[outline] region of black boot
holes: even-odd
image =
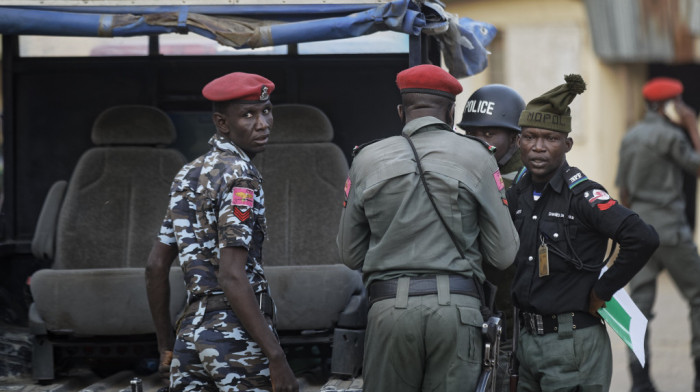
[[[640,361],[635,360],[630,363],[630,371],[632,378],[632,385],[631,392],[657,392],[651,380],[650,375],[649,362],[647,358],[646,362],[646,366],[643,368],[639,362]],[[696,360],[696,368],[698,364]]]
[[[700,358],[695,358],[694,362],[695,366],[695,371],[694,390],[696,392],[700,392]]]

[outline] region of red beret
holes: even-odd
[[[235,72],[223,76],[210,82],[203,88],[202,93],[205,98],[211,101],[219,101],[240,100],[245,101],[260,102],[269,100],[269,95],[274,91],[275,87],[274,83],[260,75],[240,72]]]
[[[665,77],[658,77],[650,80],[643,86],[642,93],[645,99],[649,101],[658,101],[667,100],[680,95],[683,91],[683,85],[679,80]]]
[[[434,65],[424,64],[409,68],[399,73],[396,80],[397,85],[401,93],[422,93],[439,95],[454,99],[463,90],[461,85],[456,78],[443,69]]]

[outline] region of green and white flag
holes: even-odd
[[[613,296],[610,301],[606,302],[606,307],[599,309],[598,313],[601,315],[606,322],[627,345],[634,353],[642,366],[645,367],[645,355],[644,342],[648,321],[624,289],[620,289]],[[601,276],[607,269],[605,266],[601,272]]]

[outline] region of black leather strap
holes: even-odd
[[[419,173],[420,178],[429,199],[443,226],[446,230],[462,259],[466,259],[463,251],[460,246],[454,233],[447,224],[442,215],[437,207],[436,203],[430,190],[426,179],[424,173],[420,159],[414,144],[408,135],[402,133],[402,135],[407,141],[413,153]],[[479,282],[475,280],[478,293],[478,297],[481,301],[483,307],[491,309],[493,304],[488,301],[485,294],[483,285]]]
[[[369,287],[369,297],[370,305],[380,300],[388,299],[396,297],[398,279],[390,279],[392,280],[375,281]],[[417,296],[433,294],[437,294],[437,280],[435,275],[428,276],[410,277],[408,296]],[[473,279],[457,275],[450,275],[449,279],[450,293],[467,295],[479,298],[477,286]]]

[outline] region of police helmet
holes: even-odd
[[[468,99],[464,109],[461,122],[457,124],[460,128],[467,130],[470,127],[498,127],[505,128],[520,132],[521,128],[518,125],[519,118],[521,113],[525,107],[525,103],[523,99],[516,91],[509,87],[501,84],[491,84],[480,88],[473,93]]]

